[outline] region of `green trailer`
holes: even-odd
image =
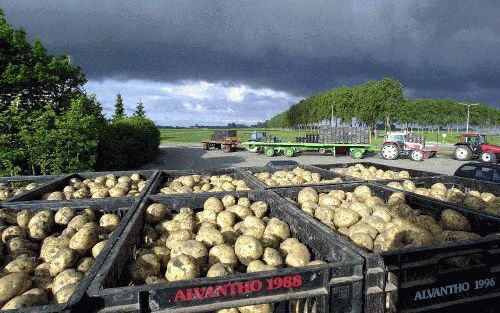
[[[282,152],[287,157],[292,157],[297,153],[303,151],[316,151],[321,154],[325,154],[330,151],[335,156],[338,150],[344,150],[350,154],[354,159],[361,159],[366,151],[370,148],[370,144],[355,144],[333,143],[290,143],[292,142],[284,143],[261,142],[253,141],[248,141],[241,144],[245,149],[251,152],[257,152],[262,151],[266,156],[271,157]]]

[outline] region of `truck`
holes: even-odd
[[[253,140],[250,140],[241,144],[245,149],[251,152],[262,152],[269,157],[282,153],[287,157],[292,157],[303,151],[316,151],[321,154],[325,154],[330,151],[334,156],[338,153],[348,153],[353,159],[361,159],[365,153],[370,148],[371,140],[371,132],[369,128],[363,127],[340,127],[322,126],[316,131],[308,133],[305,137],[297,137],[295,142],[281,142],[281,140],[263,140],[263,138],[276,138],[276,137],[254,134],[250,135]]]
[[[237,130],[217,130],[213,132],[210,140],[205,140],[201,142],[204,150],[209,150],[210,148],[221,149],[226,153],[232,152],[236,151],[237,147],[242,143],[237,136]]]
[[[485,134],[473,133],[466,133],[461,135],[459,142],[455,144],[455,149],[454,153],[455,159],[462,161],[466,161],[479,158],[483,162],[496,162],[500,157],[500,146],[488,143],[487,137]]]

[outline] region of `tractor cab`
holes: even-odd
[[[480,144],[487,143],[487,139],[486,135],[482,134],[474,134],[470,133],[472,134],[462,134],[460,138],[460,143],[464,144],[475,145],[479,146]]]
[[[391,142],[396,143],[400,146],[398,147],[403,147],[405,140],[406,133],[400,132],[392,132],[385,135],[384,142]]]

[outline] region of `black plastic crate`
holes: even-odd
[[[145,198],[131,220],[89,288],[89,296],[99,298],[106,311],[154,311],[175,312],[199,312],[214,311],[219,309],[257,304],[279,302],[274,308],[274,312],[287,312],[292,299],[307,298],[301,302],[310,308],[313,304],[318,312],[362,312],[363,260],[347,247],[328,240],[325,233],[308,220],[302,220],[295,210],[288,209],[286,202],[274,193],[265,191],[240,192],[168,196],[150,196]],[[206,278],[150,285],[127,286],[130,280],[127,271],[128,265],[132,259],[144,225],[144,213],[147,206],[154,202],[164,203],[174,211],[178,211],[181,207],[188,206],[197,211],[202,207],[206,199],[212,196],[221,197],[229,193],[237,197],[247,197],[252,201],[264,200],[269,206],[268,216],[279,218],[289,224],[292,235],[306,245],[312,253],[314,259],[321,259],[329,263],[324,265],[295,268],[283,268],[271,271],[229,275],[221,277]],[[191,300],[184,302],[175,300],[180,291],[192,288],[212,287],[229,284],[249,284],[252,292],[222,295],[220,297]],[[270,280],[277,281],[290,276],[302,283],[299,287],[288,289],[271,289]],[[330,304],[330,287],[333,292],[334,304]]]
[[[282,186],[269,186],[253,175],[256,173],[265,172],[274,173],[281,170],[290,171],[298,167],[302,168],[302,169],[320,174],[322,179],[326,179],[330,180],[336,178],[341,178],[343,181],[343,183],[348,182],[352,182],[354,178],[347,176],[338,174],[327,170],[306,165],[297,164],[297,165],[274,166],[256,167],[245,167],[240,169],[248,178],[253,180],[259,187],[259,189],[265,189],[272,190],[276,188],[293,187],[302,187],[319,185],[334,184],[331,182],[314,182],[307,184],[296,185]]]
[[[439,177],[426,177],[411,179],[415,184],[417,188],[420,187],[429,188],[436,183],[443,183],[448,189],[453,187],[459,189],[464,192],[467,192],[471,190],[475,190],[481,192],[488,192],[493,194],[498,197],[500,197],[500,184],[472,179],[453,176],[443,176]],[[461,208],[469,209],[484,214],[489,214],[489,213],[471,208],[462,203],[453,203],[429,197],[423,195],[415,194],[417,197],[421,197],[450,205]],[[377,184],[383,185],[386,187],[394,189],[386,185],[390,182],[377,182]]]
[[[239,169],[229,168],[222,168],[224,169],[210,170],[164,170],[159,172],[157,179],[152,183],[151,188],[148,194],[149,195],[161,194],[160,190],[165,183],[170,183],[176,178],[187,175],[194,175],[196,174],[201,176],[207,178],[214,175],[228,175],[235,179],[239,180],[243,180],[251,190],[257,190],[262,189],[259,184],[255,183],[252,179],[250,179],[245,175]],[[171,194],[174,195],[181,195],[182,193]],[[214,192],[208,192],[211,193],[216,193]]]
[[[443,176],[443,174],[436,173],[411,169],[397,167],[386,165],[370,162],[366,162],[362,162],[344,163],[326,164],[322,164],[312,165],[312,167],[320,168],[326,170],[331,171],[331,169],[340,168],[347,168],[353,166],[357,164],[361,164],[367,168],[374,165],[377,169],[381,169],[385,171],[389,170],[401,172],[399,171],[406,171],[410,173],[410,178],[425,177],[432,177]],[[349,175],[351,181],[364,181]],[[380,180],[371,180],[371,182],[378,181]],[[386,179],[379,179],[383,181]]]
[[[35,183],[37,186],[41,186],[61,177],[60,175],[38,175],[36,176],[18,176],[0,177],[0,183],[7,184],[16,188],[23,187],[31,183]],[[3,201],[9,200],[15,196],[13,196]],[[26,191],[22,193],[24,194],[30,191]]]
[[[85,201],[90,203],[95,202],[103,202],[112,201],[115,199],[127,199],[127,201],[131,203],[138,199],[140,199],[147,191],[156,177],[157,171],[151,170],[138,170],[136,171],[124,171],[102,172],[86,172],[69,174],[64,176],[60,176],[53,180],[28,192],[8,200],[5,202],[42,202],[53,203],[70,201]],[[138,173],[147,180],[145,187],[138,196],[133,196],[97,198],[71,199],[69,200],[41,200],[43,194],[51,192],[60,191],[68,184],[71,178],[78,178],[82,180],[94,178],[108,174],[114,174],[117,176],[121,176],[125,175],[129,176],[134,173]]]
[[[99,309],[99,303],[86,294],[88,288],[92,280],[106,258],[109,252],[125,228],[129,220],[140,202],[138,200],[133,203],[130,203],[121,199],[117,199],[113,202],[99,203],[89,203],[74,201],[71,203],[33,203],[29,204],[23,203],[3,203],[0,207],[2,209],[19,211],[27,209],[34,211],[47,210],[56,211],[62,207],[70,207],[76,210],[81,209],[90,208],[103,214],[110,213],[118,214],[121,218],[119,226],[113,231],[106,244],[84,277],[80,281],[78,286],[67,302],[59,304],[51,304],[29,307],[17,310],[15,312],[65,312],[91,312]],[[8,310],[5,312],[13,312],[14,310]]]
[[[316,225],[331,235],[330,240],[335,241],[350,247],[365,259],[365,312],[424,312],[435,309],[450,309],[455,306],[461,306],[465,301],[475,308],[484,305],[483,301],[500,301],[500,288],[498,284],[486,288],[474,289],[477,284],[487,284],[481,282],[491,279],[498,281],[500,277],[498,267],[500,259],[500,237],[484,237],[478,240],[472,240],[453,242],[432,246],[426,246],[395,250],[378,253],[369,252],[353,243],[350,239],[341,235],[299,209],[292,201],[297,200],[297,195],[301,188],[284,188],[273,190],[278,194],[288,199],[288,205],[302,214],[302,220],[312,219]],[[471,223],[473,230],[481,235],[500,231],[500,217],[496,218],[420,197],[414,194],[405,192],[406,201],[412,208],[421,210],[422,213],[436,217],[445,209],[455,209],[467,217]],[[373,195],[380,196],[385,202],[395,190],[370,183],[352,183],[346,184],[323,186],[312,186],[319,193],[339,189],[346,191],[353,191],[357,186],[366,185],[370,187]],[[449,269],[444,266],[445,259],[456,256],[472,256],[480,256],[480,263],[470,267]],[[432,298],[426,298],[425,293],[433,288],[451,288],[446,286],[467,283],[470,290],[454,294]]]

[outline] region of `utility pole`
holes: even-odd
[[[330,126],[333,126],[333,112],[335,103],[334,101],[331,107],[331,121],[330,125],[331,124]]]
[[[458,104],[466,105],[467,107],[467,116],[466,129],[466,133],[470,132],[469,131],[469,127],[470,111],[470,106],[476,106],[480,104],[478,103],[469,104],[465,103],[460,103]]]

